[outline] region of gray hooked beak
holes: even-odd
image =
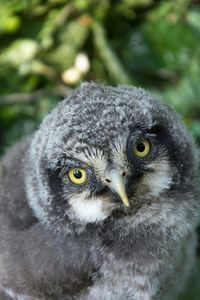
[[[125,186],[124,178],[115,170],[112,170],[110,174],[111,178],[110,186],[120,197],[122,201],[126,207],[129,207],[129,201],[126,193]]]

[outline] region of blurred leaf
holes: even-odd
[[[59,37],[60,41],[65,43],[72,44],[76,49],[80,49],[81,47],[84,43],[87,37],[89,32],[89,28],[87,23],[84,23],[84,21],[81,17],[81,19],[75,19],[75,20],[68,23],[67,26],[63,26],[63,28]]]
[[[166,91],[162,92],[162,96],[165,100],[168,103],[172,106],[184,116],[191,115],[194,117],[196,116],[196,117],[200,115],[200,89],[199,78],[190,76],[183,78],[181,82],[176,86],[171,88],[166,89]]]
[[[17,31],[19,29],[21,22],[21,21],[20,17],[16,16],[10,16],[3,21],[5,22],[1,22],[0,25],[0,31],[5,31],[3,32],[10,34],[8,33],[13,33]]]
[[[77,52],[75,46],[74,48],[73,44],[67,43],[62,43],[64,44],[60,44],[57,48],[56,46],[53,51],[48,54],[45,59],[47,62],[53,65],[61,71],[71,67],[74,62]]]
[[[186,19],[188,23],[189,24],[200,33],[200,9],[197,11],[192,11],[188,12]]]
[[[17,67],[18,66],[23,63],[28,61],[34,58],[36,54],[38,49],[38,45],[36,41],[29,39],[18,39],[18,40],[12,43],[9,47],[10,48],[4,49],[4,50],[0,57],[0,62],[3,63],[7,63]]]

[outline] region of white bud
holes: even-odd
[[[78,68],[74,67],[73,67],[71,68],[70,68],[62,73],[62,79],[65,83],[69,84],[73,84],[77,83],[80,79],[81,78],[81,74]]]
[[[90,68],[90,63],[87,55],[83,53],[79,53],[76,58],[75,61],[75,67],[79,70],[81,74],[84,74],[88,72]]]

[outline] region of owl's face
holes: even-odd
[[[83,84],[70,98],[62,102],[44,121],[33,139],[28,157],[28,168],[32,170],[31,176],[27,174],[27,194],[31,205],[37,216],[42,222],[58,229],[69,228],[70,224],[76,224],[85,225],[89,223],[102,223],[110,216],[121,218],[126,215],[134,215],[142,207],[165,201],[170,190],[181,190],[188,178],[192,176],[193,153],[186,132],[174,112],[159,102],[152,99],[150,95],[141,89],[122,87],[115,88],[100,86],[96,84]]]

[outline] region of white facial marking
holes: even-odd
[[[153,196],[157,196],[163,191],[169,188],[172,182],[171,170],[170,169],[169,163],[167,159],[163,159],[158,161],[150,163],[148,166],[148,167],[153,169],[155,171],[152,173],[150,173],[145,176],[143,182],[144,184],[149,186],[151,190],[151,192]]]
[[[71,206],[72,210],[72,211],[75,215],[77,219],[84,223],[93,223],[102,221],[110,214],[111,210],[112,210],[110,202],[106,202],[99,197],[96,197],[90,200],[88,197],[86,192],[84,192],[79,195],[71,197],[69,202]]]

